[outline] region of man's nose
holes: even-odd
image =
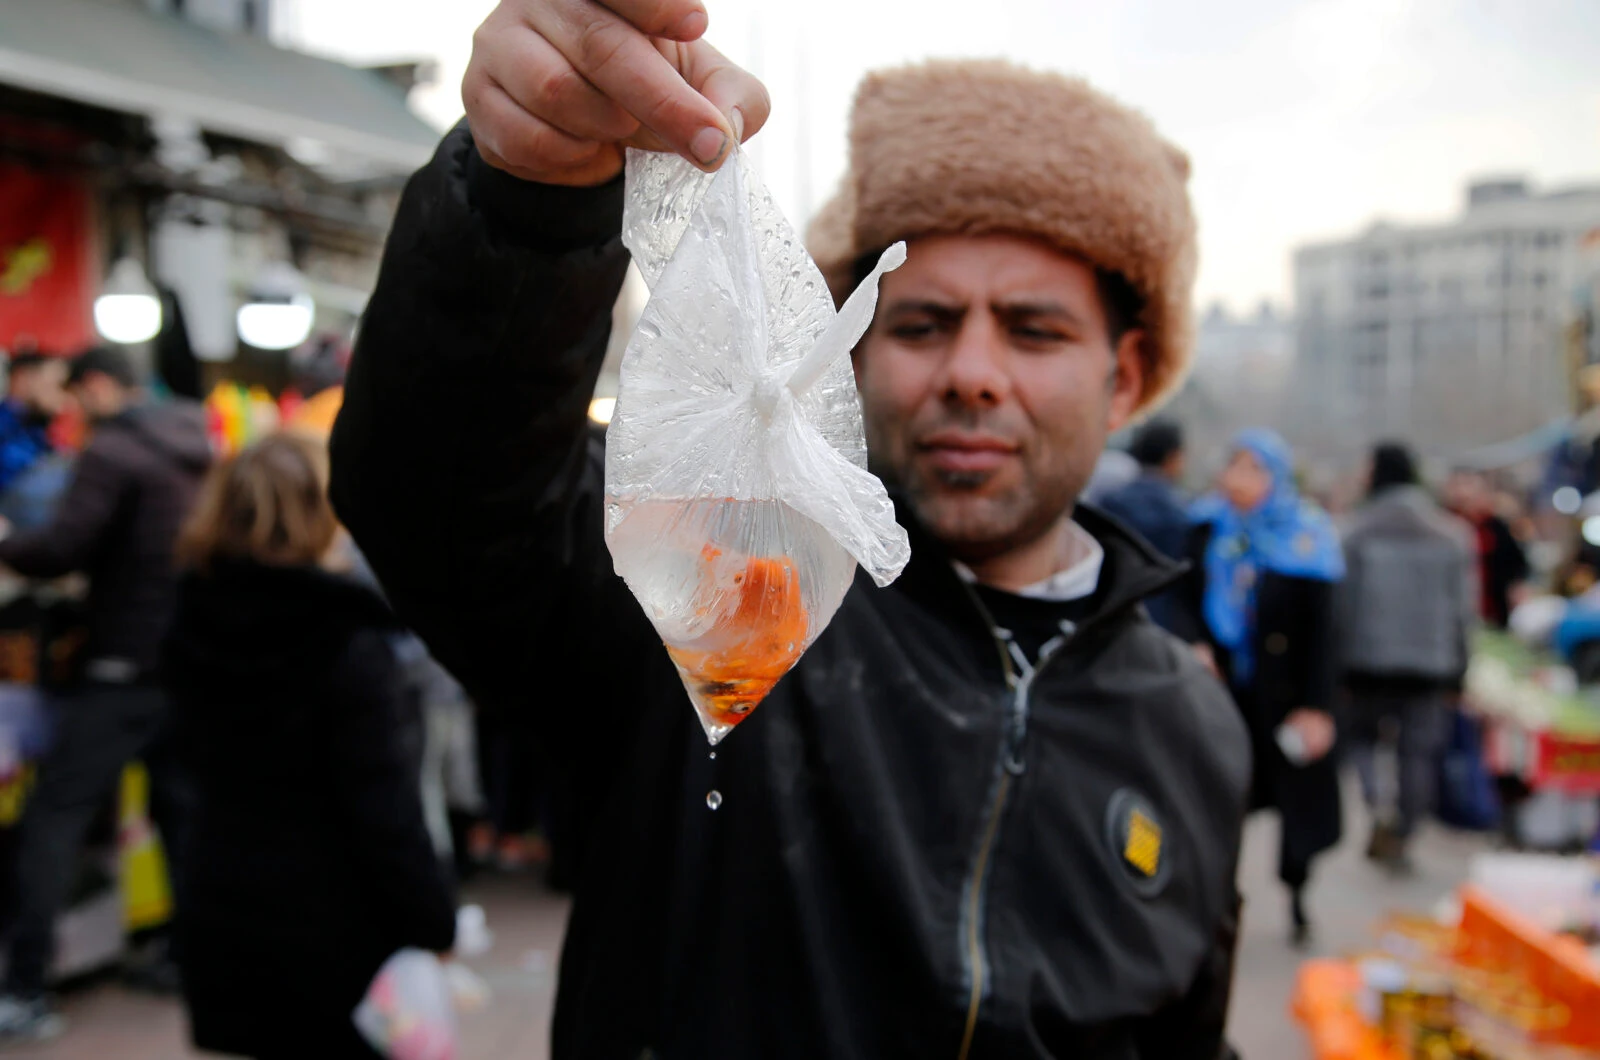
[[[985,313],[971,313],[966,317],[948,350],[943,367],[942,393],[947,402],[978,407],[988,407],[1001,404],[1010,396],[1011,384],[1007,368],[1007,354],[1003,335],[990,315]]]

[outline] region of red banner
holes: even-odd
[[[1536,787],[1555,787],[1572,794],[1600,794],[1600,739],[1568,737],[1544,732],[1539,738],[1538,753],[1532,778]]]
[[[35,170],[0,161],[0,349],[32,345],[49,352],[72,353],[93,342],[92,301],[99,285],[94,263],[91,200],[87,185],[78,177]]]

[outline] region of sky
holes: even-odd
[[[753,159],[790,219],[801,223],[833,190],[846,165],[845,128],[853,89],[865,71],[935,56],[1002,56],[1039,68],[1077,74],[1149,115],[1164,135],[1188,151],[1202,246],[1196,301],[1250,312],[1264,299],[1289,304],[1292,249],[1301,243],[1353,235],[1375,221],[1443,221],[1459,210],[1469,178],[1524,175],[1538,187],[1600,180],[1600,3],[1595,0],[988,0],[707,0],[711,43],[766,81],[774,101],[773,119],[750,146]],[[443,129],[460,117],[459,83],[470,54],[472,30],[494,6],[493,0],[277,0],[274,32],[280,44],[355,62],[431,57],[439,62],[439,82],[412,96],[420,113]]]

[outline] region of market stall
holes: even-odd
[[[1475,865],[1473,882],[1462,887],[1454,914],[1439,920],[1396,916],[1377,925],[1375,946],[1348,959],[1308,961],[1300,970],[1292,1007],[1307,1032],[1316,1060],[1567,1060],[1600,1056],[1600,965],[1594,945],[1599,937],[1594,895],[1600,876],[1593,861],[1492,854]]]
[[[1491,774],[1519,779],[1535,796],[1519,810],[1519,837],[1534,847],[1582,846],[1596,835],[1596,800],[1600,795],[1600,686],[1579,686],[1574,671],[1555,656],[1526,645],[1510,635],[1486,632],[1477,637],[1466,683],[1466,705],[1482,723],[1483,762]]]

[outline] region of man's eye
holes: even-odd
[[[935,333],[936,329],[935,325],[929,322],[909,323],[896,325],[892,330],[894,337],[902,340],[913,341],[931,336]]]
[[[1057,343],[1065,341],[1065,336],[1055,330],[1040,328],[1020,327],[1013,330],[1013,334],[1019,338],[1031,343]]]

